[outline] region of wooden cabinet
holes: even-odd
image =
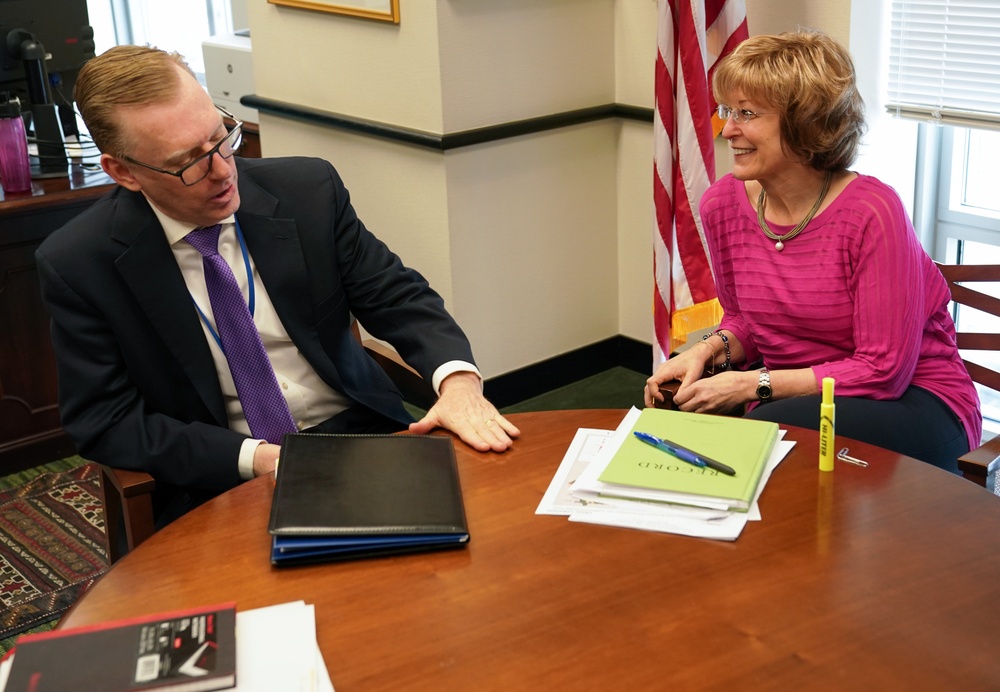
[[[244,122],[243,131],[243,143],[238,155],[247,158],[261,158],[261,147],[259,133],[259,127],[256,123]]]
[[[49,321],[41,299],[34,252],[47,236],[86,208],[112,188],[113,183],[102,171],[85,172],[75,166],[71,177],[33,181],[33,195],[0,197],[0,474],[11,473],[75,453],[74,447],[62,430],[59,420],[55,361],[49,333]]]

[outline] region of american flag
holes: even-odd
[[[657,230],[654,236],[654,271],[656,287],[654,293],[654,367],[663,361],[690,333],[719,323],[721,315],[698,210],[701,195],[715,179],[714,139],[724,124],[714,115],[717,104],[709,87],[716,63],[748,36],[744,0],[660,0],[655,81],[654,136],[654,201]]]

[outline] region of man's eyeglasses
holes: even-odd
[[[744,109],[734,109],[728,106],[720,104],[717,110],[719,118],[723,120],[732,120],[738,124],[744,124],[755,118],[766,115],[770,115],[772,113],[759,113]]]
[[[235,125],[228,132],[211,150],[200,156],[182,168],[176,171],[170,171],[141,162],[124,155],[120,157],[126,161],[160,173],[178,177],[185,186],[192,186],[204,179],[211,172],[213,156],[217,154],[224,159],[230,159],[239,148],[242,142],[242,130],[243,122],[221,107],[216,105],[216,109],[225,116],[235,121]]]

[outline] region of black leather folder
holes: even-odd
[[[276,477],[269,526],[273,544],[271,562],[279,566],[361,558],[466,546],[469,538],[452,438],[429,435],[332,435],[290,434],[284,438]]]

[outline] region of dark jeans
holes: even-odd
[[[897,401],[883,401],[864,398],[835,396],[835,430],[836,434],[879,446],[926,462],[958,475],[957,458],[969,451],[967,435],[958,417],[935,394],[911,385]],[[812,395],[778,400],[754,408],[745,417],[818,430],[820,395]]]

